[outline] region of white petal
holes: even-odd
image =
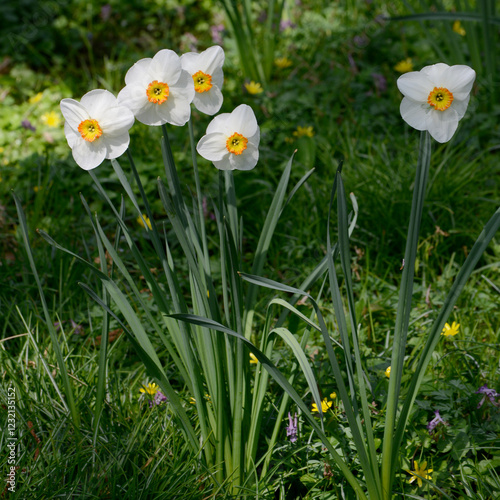
[[[260,129],[258,126],[256,132],[253,136],[247,137],[249,143],[253,144],[254,146],[258,148],[260,140]]]
[[[82,97],[80,102],[82,106],[86,108],[88,112],[91,117],[98,120],[99,118],[107,108],[112,107],[117,105],[117,100],[115,96],[109,91],[100,89],[96,89],[91,91],[87,93]]]
[[[432,83],[425,74],[418,72],[409,72],[400,76],[397,81],[397,85],[401,93],[406,97],[408,97],[415,101],[427,101],[428,96],[434,87]]]
[[[208,134],[219,132],[225,133],[225,127],[226,123],[230,116],[230,113],[222,113],[213,118],[209,125],[208,126],[206,132]]]
[[[125,106],[115,106],[106,110],[106,114],[98,119],[98,122],[105,136],[111,135],[115,136],[129,130],[133,124],[135,119],[131,110]]]
[[[181,64],[183,69],[188,72],[191,76],[198,71],[201,70],[199,63],[200,61],[200,54],[193,52],[189,52],[184,54],[180,57]]]
[[[448,68],[443,77],[443,83],[440,85],[451,91],[455,99],[461,100],[468,99],[468,97],[472,88],[476,75],[475,71],[470,67],[463,65],[456,65]]]
[[[249,170],[253,169],[256,165],[258,161],[259,155],[259,149],[252,144],[248,143],[247,149],[240,155],[229,154],[229,161],[231,165],[231,170]]]
[[[61,100],[60,105],[61,111],[68,125],[76,131],[81,122],[85,120],[90,118],[88,111],[77,101],[73,99],[66,98]]]
[[[191,111],[190,102],[184,99],[173,96],[169,97],[168,101],[160,106],[157,106],[157,115],[166,122],[176,126],[183,126],[190,119]]]
[[[224,77],[222,69],[217,69],[211,74],[212,78],[212,84],[220,89],[222,88],[224,80]]]
[[[72,147],[72,155],[78,165],[85,170],[90,170],[95,168],[103,162],[106,156],[106,147],[104,142],[98,139],[92,143],[81,139]]]
[[[149,71],[153,76],[156,79],[169,85],[175,85],[178,81],[181,75],[181,63],[180,58],[174,51],[167,49],[162,49],[153,58]]]
[[[158,126],[167,123],[168,120],[159,114],[159,110],[160,106],[156,104],[148,102],[148,104],[139,110],[135,115],[136,119],[140,122],[146,125],[153,126]]]
[[[106,149],[106,159],[113,159],[118,157],[122,155],[127,149],[129,145],[130,139],[128,132],[126,132],[119,135],[113,136],[109,136],[103,137]]]
[[[232,135],[235,131],[247,138],[254,135],[258,127],[255,115],[251,107],[245,104],[241,104],[232,112],[225,125],[225,130],[227,135]]]
[[[221,71],[225,58],[224,52],[222,48],[218,46],[213,46],[200,53],[190,52],[186,53],[181,56],[181,63],[183,68],[191,75],[199,71],[206,73],[212,76],[212,78],[217,71]]]
[[[427,115],[430,111],[430,107],[426,104],[425,105],[421,103],[405,97],[402,101],[400,105],[400,112],[403,119],[406,122],[412,127],[418,130],[422,131],[427,129]]]
[[[451,109],[452,107],[457,113],[458,120],[459,119],[461,119],[465,114],[470,97],[468,94],[466,100],[460,100],[454,99],[454,100],[451,105]]]
[[[200,60],[204,62],[201,70],[213,76],[217,69],[222,68],[225,59],[225,55],[223,49],[219,46],[212,46],[200,54]]]
[[[456,111],[450,107],[446,111],[440,112],[434,110],[427,115],[427,129],[432,137],[438,142],[443,143],[447,142],[451,139],[457,128],[459,120]]]
[[[228,157],[221,160],[215,161],[212,162],[215,167],[220,170],[233,170],[235,169],[232,165],[229,160],[229,154]],[[233,156],[235,155],[230,155]]]
[[[444,63],[439,63],[422,68],[420,72],[424,75],[426,75],[432,84],[432,88],[435,86],[439,87],[444,85],[440,82],[442,82],[443,76],[450,67]]]
[[[195,94],[194,83],[191,75],[186,71],[182,71],[178,80],[176,84],[171,86],[171,93],[177,98],[181,98],[185,100],[189,103],[193,101]]]
[[[70,148],[73,148],[76,143],[81,140],[83,140],[81,134],[75,129],[70,126],[67,121],[66,121],[64,125],[64,130],[67,141]]]
[[[130,84],[123,88],[118,95],[118,104],[128,107],[136,116],[142,109],[152,104],[148,100],[146,90],[142,85],[136,84]]]
[[[152,76],[149,70],[152,62],[152,58],[145,58],[136,62],[128,71],[125,77],[125,81],[126,85],[135,84],[147,85],[151,80]]]
[[[218,87],[213,86],[209,91],[201,93],[195,93],[193,103],[198,110],[204,113],[209,115],[213,115],[219,111],[221,107],[223,102],[223,98],[222,93]]]
[[[206,159],[210,161],[219,161],[230,154],[226,147],[226,142],[227,138],[224,134],[220,133],[211,133],[206,135],[201,138],[197,145],[197,150],[200,155]]]

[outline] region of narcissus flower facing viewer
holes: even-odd
[[[80,102],[68,98],[61,101],[60,105],[61,111],[66,121],[64,127],[66,138],[76,162],[83,170],[90,170],[96,168],[106,159],[113,159],[119,157],[127,150],[130,140],[128,131],[134,123],[134,115],[128,108],[119,104],[117,99],[110,91],[97,89],[89,92],[83,96]]]
[[[421,131],[427,130],[434,139],[441,143],[449,141],[457,129],[459,120],[464,116],[470,97],[470,93],[476,74],[470,67],[463,65],[448,66],[442,62],[434,65],[424,67],[421,71],[406,73],[399,77],[397,84],[399,89],[404,96],[400,106],[400,111],[403,119],[412,127]]]
[[[260,132],[254,112],[248,105],[242,104],[231,113],[224,113],[215,117],[208,126],[206,135],[201,138],[197,146],[198,153],[207,160],[212,161],[216,168],[223,170],[249,170],[254,168],[259,158],[259,150]]]
[[[168,123],[178,126],[182,126],[189,120],[191,111],[190,105],[193,100],[195,92],[192,77],[182,69],[180,58],[173,50],[162,49],[152,58],[141,59],[130,68],[125,77],[126,86],[118,94],[119,103],[126,106],[133,112],[138,121],[147,125],[157,126]]]
[[[213,115],[219,111],[222,105],[223,99],[221,90],[223,82],[223,74],[222,67],[224,63],[225,56],[222,48],[218,46],[212,46],[200,54],[192,52],[184,54],[180,57],[182,68],[192,76],[195,91],[193,103],[198,110],[209,115]]]

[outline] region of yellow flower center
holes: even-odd
[[[439,111],[443,111],[449,108],[453,101],[453,94],[447,89],[443,87],[435,87],[430,93],[428,97],[427,102],[437,110]]]
[[[146,91],[149,102],[156,104],[162,104],[168,100],[169,94],[169,87],[167,83],[159,82],[156,80],[150,83]]]
[[[192,75],[196,92],[201,93],[208,91],[212,88],[212,76],[201,71],[199,71]]]
[[[236,132],[227,139],[226,143],[226,147],[229,152],[238,155],[242,154],[247,147],[248,139],[244,137],[244,136]]]
[[[102,136],[103,132],[96,119],[88,119],[83,121],[79,124],[78,129],[83,139],[89,142],[93,142]]]

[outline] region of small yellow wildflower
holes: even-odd
[[[466,35],[466,31],[465,30],[462,26],[459,20],[455,20],[457,21],[454,21],[452,29],[455,32],[461,36],[465,36]]]
[[[0,147],[0,153],[3,153],[5,149],[3,148],[5,147]]]
[[[54,111],[50,111],[52,112],[44,113],[41,117],[41,119],[43,123],[50,127],[56,128],[60,125],[61,121],[60,116]]]
[[[314,135],[314,130],[312,126],[302,127],[303,126],[298,126],[296,131],[293,132],[293,136],[297,138],[303,137],[304,136],[309,137],[313,137]]]
[[[284,69],[289,67],[293,65],[292,61],[285,56],[277,58],[274,60],[274,64],[280,69]]]
[[[455,336],[458,332],[460,325],[459,323],[453,322],[451,326],[447,323],[445,323],[445,327],[444,327],[442,332],[441,335],[448,336]]]
[[[40,92],[35,95],[29,98],[29,103],[31,104],[35,104],[39,102],[42,98],[43,97],[43,93]]]
[[[321,408],[323,413],[327,412],[329,408],[333,405],[333,401],[328,401],[327,398],[324,398],[321,403]],[[320,412],[316,403],[313,403],[312,406],[312,412]]]
[[[140,387],[139,392],[153,396],[158,392],[159,388],[159,386],[155,383],[148,383],[148,385],[147,386],[143,385],[143,388],[141,388]]]
[[[261,84],[257,82],[252,81],[248,83],[245,83],[244,85],[248,93],[252,95],[256,95],[262,93],[263,89]]]
[[[330,395],[330,398],[333,400],[337,398],[337,394],[334,392],[333,391]]]
[[[207,402],[211,403],[211,398],[209,394],[205,393],[205,395],[204,397]],[[196,404],[196,399],[194,397],[190,397],[190,404]]]
[[[256,364],[258,363],[258,359],[256,357],[253,353],[250,353],[250,363],[252,364]]]
[[[391,370],[391,366],[388,366],[385,371],[385,376],[388,378],[390,378]]]
[[[152,230],[152,226],[149,217],[144,214],[142,214],[142,217],[137,217],[137,219],[136,219],[139,225],[143,228],[145,228],[145,224],[144,222],[145,220],[147,227],[150,229],[148,230]]]
[[[434,469],[430,469],[426,470],[427,464],[425,460],[419,468],[418,463],[415,459],[414,464],[414,471],[406,471],[412,475],[408,482],[413,483],[416,479],[420,488],[422,485],[422,478],[427,480],[431,480],[432,478],[430,474]]]
[[[41,186],[34,186],[33,189],[35,193],[39,192],[39,191],[44,188]]]
[[[400,73],[405,73],[413,71],[413,65],[411,57],[406,59],[401,61],[397,63],[394,67],[395,70]]]

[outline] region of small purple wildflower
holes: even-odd
[[[387,89],[387,81],[383,74],[376,73],[372,73],[372,77],[374,81],[374,83],[378,93],[382,93],[386,91]]]
[[[363,35],[358,35],[354,36],[353,41],[356,46],[361,48],[366,47],[369,43],[369,38],[365,35],[367,34],[361,34]]]
[[[106,22],[110,17],[112,11],[112,7],[110,4],[106,4],[101,7],[100,17],[101,16],[102,21]]]
[[[442,423],[443,425],[447,425],[447,421],[446,423],[441,417],[438,410],[437,410],[433,413],[435,413],[435,417],[427,424],[427,428],[430,434],[432,434],[432,433],[439,423]]]
[[[74,331],[72,332],[77,335],[84,333],[83,332],[83,327],[75,322],[73,319],[70,319],[71,325]]]
[[[289,411],[288,415],[289,423],[289,424],[286,429],[287,431],[287,436],[292,443],[296,442],[297,440],[297,416],[295,413],[293,419]]]
[[[295,28],[296,26],[294,23],[289,20],[282,20],[281,19],[279,27],[281,33],[282,32],[289,28]]]
[[[73,333],[77,335],[81,335],[84,331],[82,326],[74,321],[74,320],[70,318],[71,328],[73,329]],[[62,327],[65,322],[66,324],[66,320],[64,320],[60,322],[56,322],[53,324],[56,332],[58,332]]]
[[[482,406],[486,399],[487,398],[489,398],[490,402],[494,405],[496,406],[500,406],[500,403],[497,403],[495,400],[496,397],[500,396],[499,392],[498,394],[494,389],[489,389],[486,383],[485,385],[481,387],[474,393],[479,394],[484,394],[484,395],[477,407],[478,409]]]
[[[182,35],[181,40],[181,47],[186,48],[190,51],[195,52],[197,51],[198,39],[195,35],[189,32],[187,32]]]
[[[210,32],[213,42],[217,44],[222,45],[223,41],[222,36],[223,31],[224,33],[224,26],[223,24],[219,24],[217,25],[212,25],[210,28]]]
[[[261,10],[258,17],[257,18],[257,22],[261,24],[265,22],[267,19],[267,12],[264,8],[264,10]]]
[[[149,400],[149,406],[150,410],[153,406],[158,406],[162,403],[167,401],[167,397],[160,391],[158,390],[154,396],[153,400]]]
[[[210,218],[211,220],[215,220],[216,218],[214,213],[213,212],[209,212],[208,207],[208,202],[207,197],[203,197],[202,204],[203,214],[205,218]]]
[[[29,130],[35,132],[36,130],[36,128],[32,125],[30,121],[26,119],[21,122],[21,125],[24,129]]]

